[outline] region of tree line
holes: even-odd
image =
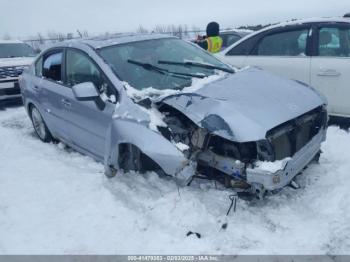
[[[32,46],[34,49],[39,50],[48,45],[58,42],[72,39],[83,38],[98,36],[112,36],[117,33],[105,32],[106,33],[92,35],[86,30],[82,31],[78,30],[74,33],[66,33],[58,32],[51,30],[44,34],[40,32],[32,36],[22,40]],[[172,24],[170,25],[157,25],[153,28],[149,29],[141,25],[133,33],[154,33],[167,34],[171,35],[176,36],[182,39],[190,39],[194,38],[199,35],[205,35],[205,30],[193,25],[189,26],[185,24],[181,25],[176,25]],[[242,26],[234,28],[222,28],[222,30],[233,30],[237,29],[242,30],[251,30],[255,31],[263,28],[271,24],[264,25],[258,24],[260,25],[252,25]],[[6,40],[14,39],[10,34],[5,34],[2,38]]]

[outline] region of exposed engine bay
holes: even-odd
[[[186,145],[185,150],[182,151],[190,161],[196,162],[196,173],[192,178],[197,178],[213,180],[220,182],[226,187],[232,188],[241,192],[243,191],[257,193],[260,193],[267,190],[259,185],[259,190],[247,180],[247,170],[253,170],[258,167],[257,162],[272,162],[291,158],[325,127],[327,122],[327,111],[322,107],[317,108],[295,119],[289,121],[267,132],[265,140],[246,142],[241,143],[229,140],[212,133],[194,123],[182,113],[175,109],[165,104],[161,104],[158,110],[164,114],[164,121],[168,127],[158,127],[161,134],[174,144],[182,143]],[[188,181],[189,185],[192,180]]]

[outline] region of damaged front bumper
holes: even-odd
[[[320,150],[321,143],[325,140],[326,134],[326,130],[322,129],[319,133],[312,138],[302,149],[295,153],[293,157],[285,162],[284,168],[274,172],[257,168],[246,168],[246,179],[248,184],[253,185],[263,186],[264,189],[269,190],[274,190],[279,189],[289,184],[295,176],[301,172],[314,158]]]

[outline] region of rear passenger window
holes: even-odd
[[[350,29],[345,28],[329,27],[324,27],[319,30],[319,45],[318,50],[319,56],[338,57],[350,57]]]
[[[272,34],[264,37],[257,47],[256,54],[262,56],[305,56],[306,52],[307,39],[308,33],[308,29],[303,29],[301,30],[296,30],[278,33]]]
[[[61,78],[62,60],[63,54],[61,50],[60,52],[52,53],[45,57],[43,63],[43,69],[42,73],[43,77],[56,81],[60,81],[62,80]]]

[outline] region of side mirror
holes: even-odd
[[[82,83],[75,85],[72,87],[73,93],[77,100],[84,101],[90,101],[95,100],[100,97],[100,95],[95,86],[92,82],[85,82],[83,83]]]

